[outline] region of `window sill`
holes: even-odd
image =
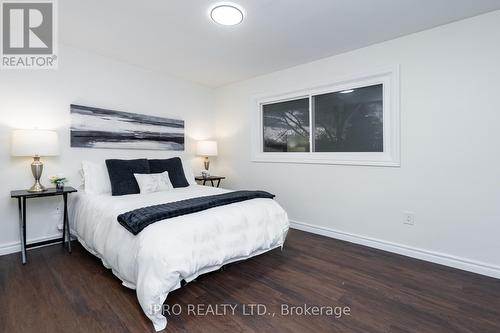
[[[259,163],[282,163],[305,164],[343,165],[360,166],[401,167],[399,157],[383,153],[384,154],[359,153],[355,154],[343,153],[332,153],[326,154],[316,153],[259,153],[252,157],[252,162]],[[278,156],[283,154],[288,156]]]

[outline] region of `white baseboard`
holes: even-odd
[[[290,224],[291,228],[342,240],[394,253],[439,264],[459,269],[484,275],[500,279],[500,267],[493,265],[437,252],[421,249],[377,239],[344,232],[297,221],[290,220]]]
[[[21,246],[20,241],[16,241],[18,242],[7,243],[7,244],[0,245],[0,256],[18,252],[22,251],[21,250]],[[62,232],[61,234],[57,234],[36,238],[27,240],[28,244],[36,242],[40,242],[50,240],[57,239],[62,237]],[[46,244],[48,245],[43,245],[45,246],[50,245],[52,244]],[[27,250],[31,250],[33,248],[31,248]]]
[[[500,279],[500,267],[493,265],[468,259],[432,251],[422,249],[368,237],[340,231],[293,220],[289,220],[291,228],[346,241],[410,257],[435,263]],[[0,255],[5,255],[21,251],[20,241],[0,245]],[[60,238],[61,234],[46,236],[28,240],[28,243],[50,240]]]

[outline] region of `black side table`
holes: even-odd
[[[65,187],[59,191],[55,188],[50,188],[43,192],[29,192],[26,190],[19,190],[11,191],[11,198],[18,198],[20,232],[22,255],[22,263],[26,265],[26,249],[34,247],[58,242],[61,241],[64,248],[65,247],[66,239],[66,234],[69,236],[67,237],[68,243],[68,250],[71,254],[71,245],[69,225],[67,210],[67,199],[68,193],[78,192],[72,187]],[[59,196],[63,196],[64,205],[63,230],[62,240],[57,239],[27,244],[26,243],[26,199],[31,198],[36,198],[54,196]]]
[[[200,176],[196,176],[195,179],[197,181],[203,182],[203,185],[205,185],[207,181],[209,181],[211,182],[211,186],[214,187],[214,181],[217,181],[217,183],[216,187],[219,187],[221,180],[225,179],[225,177],[219,176],[206,176],[208,177]]]

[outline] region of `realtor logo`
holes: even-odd
[[[1,69],[57,68],[57,55],[56,24],[55,9],[56,5],[54,0],[36,1],[13,1],[3,0],[1,3],[2,30],[1,61]]]

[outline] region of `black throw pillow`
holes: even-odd
[[[148,160],[151,173],[161,173],[167,171],[171,182],[174,188],[190,186],[185,176],[183,168],[181,159],[178,157],[168,159],[156,159]]]
[[[150,174],[149,164],[147,159],[124,160],[116,159],[109,159],[105,161],[110,179],[112,192],[112,196],[117,196],[129,194],[135,194],[140,193],[140,189],[134,176],[134,173],[145,174]]]

